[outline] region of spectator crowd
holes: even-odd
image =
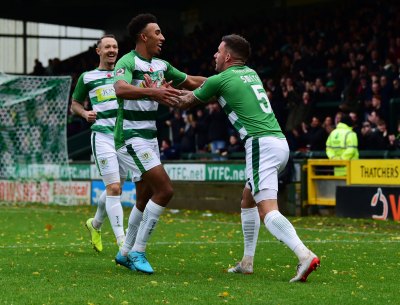
[[[400,107],[391,109],[391,99],[400,98],[400,4],[395,1],[354,1],[287,9],[272,18],[237,20],[233,23],[223,22],[199,26],[190,35],[183,35],[173,31],[163,31],[167,39],[162,56],[172,64],[188,74],[209,76],[214,74],[213,54],[217,51],[212,49],[224,34],[237,33],[246,37],[252,43],[252,55],[247,65],[255,69],[261,77],[272,107],[280,125],[288,140],[291,151],[325,151],[327,137],[345,112],[351,115],[359,144],[359,150],[400,150]],[[186,111],[171,109],[161,106],[158,123],[161,154],[163,159],[178,159],[182,154],[209,152],[221,154],[221,158],[243,151],[243,144],[217,102]],[[52,59],[46,68],[39,62],[35,62],[34,75],[72,75],[74,85],[80,73],[96,67],[98,58],[93,48],[84,53],[64,61]],[[71,115],[68,134],[72,135],[90,127],[82,119]],[[120,41],[120,54],[124,54],[131,48],[126,41]]]

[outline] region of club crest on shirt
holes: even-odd
[[[104,158],[100,159],[99,158],[98,163],[100,168],[103,169],[107,168],[108,166],[108,160],[106,159],[102,159]]]
[[[125,73],[125,69],[123,68],[119,68],[121,69],[116,70],[116,76],[124,75]]]
[[[152,154],[149,152],[145,152],[141,155],[141,159],[144,161],[148,161],[152,160]]]

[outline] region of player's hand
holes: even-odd
[[[97,113],[97,112],[92,110],[90,111],[86,111],[85,114],[85,118],[87,122],[92,123],[96,121]]]
[[[169,88],[173,88],[172,85],[172,81],[167,82],[164,77],[163,80],[162,78],[161,84],[162,85],[158,86],[157,82],[152,80],[150,76],[148,74],[144,74],[144,78],[143,85],[144,88],[155,88],[160,87]]]
[[[165,77],[162,81],[162,82],[161,86],[167,88],[173,88],[172,85],[172,80],[168,82],[166,82]]]
[[[179,102],[178,98],[180,94],[180,90],[179,90],[172,88],[171,88],[160,87],[155,90],[154,89],[153,96],[154,100],[155,100],[161,104],[172,107],[176,107],[176,106]]]
[[[143,84],[143,87],[148,88],[157,88],[157,83],[151,79],[151,78],[148,74],[144,74],[144,80],[142,84]]]

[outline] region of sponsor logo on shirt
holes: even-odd
[[[105,87],[97,89],[96,92],[97,101],[100,102],[105,101],[111,99],[115,99],[115,90],[112,85],[107,87]]]

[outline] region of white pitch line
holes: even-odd
[[[80,244],[71,244],[67,245],[63,244],[45,244],[41,245],[37,244],[33,245],[26,244],[22,245],[0,245],[0,249],[17,249],[24,248],[28,249],[35,248],[47,248],[45,249],[54,248],[74,248],[79,247],[90,248],[90,243],[82,243]],[[400,243],[400,240],[305,240],[304,243],[324,244],[327,243],[348,244],[346,243],[357,244],[383,244]],[[242,244],[242,241],[183,241],[171,242],[167,241],[163,242],[162,241],[158,242],[149,242],[148,245],[165,245],[169,246],[188,245],[207,245],[214,244],[212,245],[225,244]],[[261,241],[259,239],[258,243],[267,243],[265,244],[273,243],[277,244],[281,242],[269,240]],[[103,243],[104,246],[115,246],[115,243]]]
[[[296,227],[294,223],[295,230],[300,230],[320,232],[329,232],[347,234],[364,235],[368,235],[372,234],[378,236],[399,236],[399,233],[381,233],[377,232],[371,233],[371,231],[365,232],[356,231],[338,230],[334,228],[326,228],[322,227],[320,228],[300,227]],[[171,220],[178,221],[183,223],[188,222],[205,222],[213,224],[222,225],[233,225],[241,227],[241,222],[232,222],[214,221],[210,219],[204,219],[202,220],[198,219],[194,219],[186,218],[188,219],[176,218],[169,217],[166,219]],[[76,211],[69,210],[65,210],[61,211],[56,209],[50,209],[30,208],[29,211],[39,212],[60,213],[72,213],[76,214]],[[23,208],[17,207],[19,208],[11,207],[8,210],[8,212],[12,211],[17,213],[22,212],[26,213]],[[159,222],[163,222],[162,218]]]

